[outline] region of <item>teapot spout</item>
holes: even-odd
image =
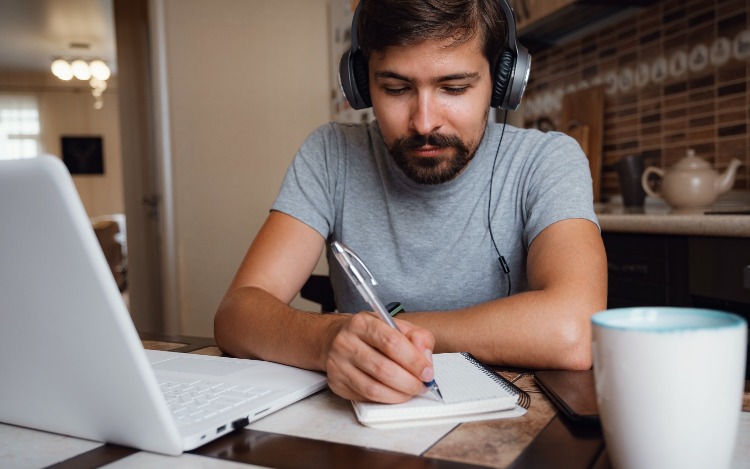
[[[740,160],[735,158],[731,161],[729,166],[725,172],[717,177],[714,182],[715,188],[717,195],[719,195],[728,192],[733,186],[736,173],[738,167],[742,164]]]

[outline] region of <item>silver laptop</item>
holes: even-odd
[[[299,400],[327,386],[324,374],[267,362],[144,350],[69,174],[60,160],[49,155],[26,160],[0,161],[0,422],[173,455],[193,449]]]

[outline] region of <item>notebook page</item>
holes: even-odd
[[[508,391],[500,386],[479,368],[475,366],[466,366],[467,360],[462,354],[454,353],[450,354],[436,354],[433,359],[436,372],[436,381],[446,404],[451,404],[475,400],[481,400],[513,395]]]
[[[433,355],[433,360],[436,376],[435,378],[445,402],[440,402],[429,397],[417,396],[402,404],[353,403],[358,419],[365,424],[372,423],[427,419],[439,417],[469,415],[478,413],[499,411],[513,408],[519,397],[501,382],[469,357],[459,353]]]

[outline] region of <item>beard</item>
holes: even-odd
[[[397,138],[392,145],[387,145],[389,151],[398,167],[411,179],[419,184],[434,185],[452,180],[461,173],[471,160],[473,156],[470,152],[469,147],[457,135],[445,135],[437,133],[426,135],[419,134]],[[429,145],[443,149],[454,149],[440,156],[430,157],[420,157],[411,155],[408,151],[417,149]]]

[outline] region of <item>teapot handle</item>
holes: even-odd
[[[651,188],[648,180],[651,173],[655,173],[662,178],[664,177],[665,171],[658,167],[650,166],[643,173],[641,179],[642,186],[644,190],[649,196],[660,199],[662,198],[660,194],[657,193]]]

